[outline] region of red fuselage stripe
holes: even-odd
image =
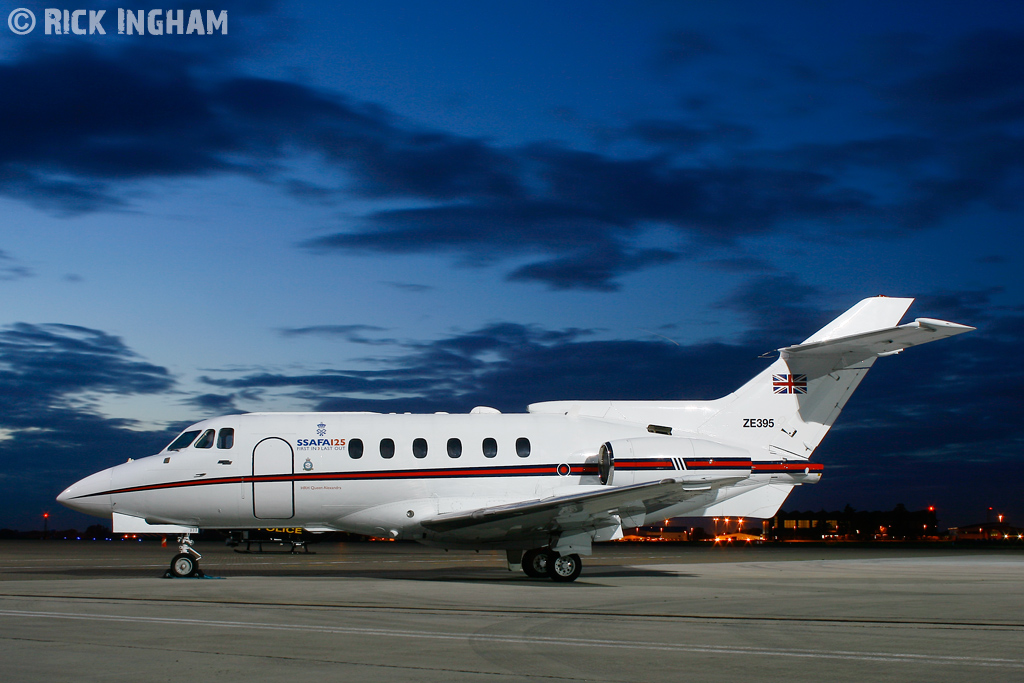
[[[559,476],[558,465],[532,465],[526,466],[439,469],[393,470],[379,470],[362,472],[326,472],[322,473],[306,472],[265,475],[252,475],[166,482],[116,489],[81,495],[77,498],[199,486],[257,483],[324,481],[356,481],[412,479],[467,478],[521,476]],[[750,469],[758,473],[802,472],[806,470],[821,472],[823,468],[822,464],[769,462],[752,463],[747,460],[725,460],[709,462],[705,460],[685,460],[686,469]],[[615,466],[622,470],[657,470],[676,469],[670,459],[620,459]],[[599,470],[597,465],[591,464],[569,464],[570,474],[581,475],[597,475]]]

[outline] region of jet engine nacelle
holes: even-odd
[[[745,478],[750,476],[752,464],[750,454],[747,450],[707,440],[668,436],[653,436],[616,440],[605,443],[600,449],[599,460],[602,483],[610,482],[615,460],[619,460],[618,486],[641,480],[638,475],[644,471],[661,472],[666,469],[673,470],[671,477],[695,482],[719,480],[725,478]],[[625,481],[623,476],[627,467],[634,473],[633,481]]]

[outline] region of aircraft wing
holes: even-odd
[[[670,479],[614,488],[595,486],[595,490],[554,497],[437,516],[421,522],[422,526],[444,537],[445,541],[468,542],[515,542],[520,540],[541,539],[542,546],[551,535],[566,536],[590,533],[597,541],[621,537],[621,529],[644,525],[646,516],[691,498],[710,494],[720,486],[740,481],[742,476],[708,482],[686,482]]]

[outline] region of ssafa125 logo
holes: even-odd
[[[346,439],[329,438],[327,434],[327,425],[321,421],[316,427],[317,438],[305,438],[297,439],[296,444],[296,449],[301,451],[316,450],[344,450],[346,445]]]
[[[228,34],[228,10],[211,10],[153,9],[148,11],[117,8],[117,35],[199,35]],[[46,8],[43,12],[43,28],[45,35],[108,35],[104,22],[107,10]],[[30,33],[36,28],[37,22],[35,14],[27,8],[22,7],[12,10],[8,17],[8,27],[16,35],[25,35]]]

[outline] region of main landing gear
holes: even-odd
[[[198,560],[202,557],[200,553],[193,548],[193,542],[188,533],[178,537],[178,544],[179,553],[172,558],[168,574],[172,578],[185,578],[202,577],[204,575],[198,564]]]
[[[522,557],[522,570],[529,576],[533,578],[549,578],[557,582],[570,582],[579,577],[582,569],[582,563],[578,554],[561,555],[548,548],[528,550]]]

